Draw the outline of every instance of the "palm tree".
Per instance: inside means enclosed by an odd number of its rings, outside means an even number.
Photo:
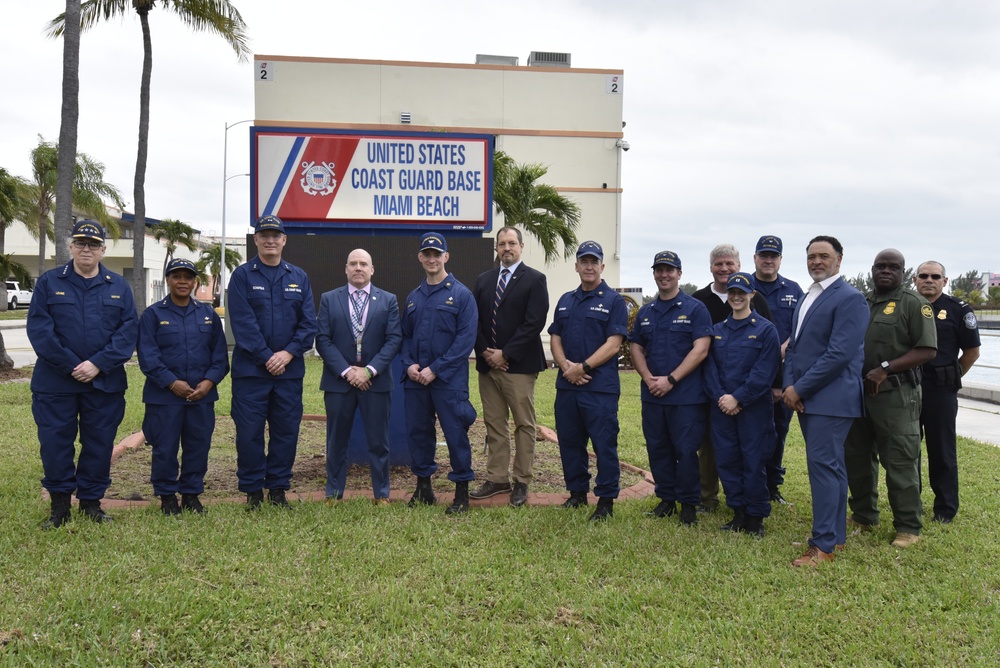
[[[79,28],[80,0],[66,0],[66,14],[71,25],[66,31],[64,37],[61,122],[60,129],[57,173],[58,177],[54,225],[57,238],[62,239],[68,238],[71,232],[72,224],[73,187],[76,163],[79,108],[79,64],[80,32]],[[55,248],[56,265],[64,264],[70,260],[69,251],[65,244],[57,244]]]
[[[135,301],[141,314],[146,304],[144,268],[145,198],[144,188],[148,146],[151,72],[152,68],[152,52],[149,13],[157,4],[157,0],[87,0],[81,4],[80,30],[89,29],[101,21],[124,16],[133,8],[137,13],[141,24],[143,44],[143,64],[140,87],[139,118],[139,131],[133,196],[134,200],[135,230],[133,245],[133,290]],[[160,8],[174,12],[182,22],[195,31],[211,31],[222,38],[233,48],[241,62],[247,62],[251,53],[246,41],[246,25],[236,8],[227,0],[159,0]],[[49,24],[49,36],[56,37],[62,35],[65,28],[66,15],[64,12]]]
[[[39,144],[31,153],[33,179],[27,189],[31,204],[26,216],[29,230],[36,230],[39,242],[38,276],[44,272],[46,240],[55,236],[49,225],[49,219],[55,199],[58,176],[58,146],[53,142],[47,142],[39,135]],[[116,187],[104,181],[104,165],[83,153],[78,153],[76,157],[75,176],[72,199],[73,207],[102,223],[113,238],[119,238],[120,229],[116,221],[108,214],[104,199],[111,199],[120,208],[124,207],[121,194]]]
[[[166,266],[173,257],[178,246],[182,246],[191,251],[196,250],[197,246],[194,239],[195,231],[192,227],[180,221],[169,219],[165,219],[151,228],[154,241],[164,241],[167,252],[165,257],[163,269],[166,270]]]
[[[536,181],[547,173],[547,168],[539,164],[518,164],[508,155],[502,151],[496,151],[494,157],[494,190],[493,197],[497,212],[503,214],[506,225],[519,227],[536,238],[544,250],[546,264],[559,258],[559,242],[563,243],[563,258],[571,258],[578,244],[575,232],[580,222],[580,208],[576,203],[560,195],[553,186]]]
[[[24,198],[26,182],[22,179],[9,173],[6,169],[0,167],[0,255],[4,254],[6,229],[12,225],[14,221],[23,216],[26,208]]]
[[[199,280],[206,277],[206,270],[211,276],[213,303],[217,301],[221,292],[221,287],[219,283],[219,279],[221,272],[221,244],[217,243],[202,251],[200,260],[195,264],[199,274]],[[242,258],[238,251],[227,246],[225,253],[227,274],[231,275],[231,271],[240,266]]]

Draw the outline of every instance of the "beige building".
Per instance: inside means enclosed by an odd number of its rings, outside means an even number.
[[[596,239],[605,249],[605,280],[613,287],[619,287],[621,235],[621,159],[628,146],[622,134],[623,71],[606,69],[577,69],[569,67],[570,54],[531,53],[528,66],[518,66],[516,57],[479,56],[475,64],[382,61],[262,55],[255,56],[255,127],[392,132],[454,132],[495,136],[496,149],[504,151],[519,163],[541,163],[549,169],[543,180],[580,205],[582,212],[578,240]],[[560,295],[580,284],[570,261],[545,265],[543,252],[527,235],[523,261],[547,273],[552,307]],[[501,216],[494,216],[493,231],[504,225]]]

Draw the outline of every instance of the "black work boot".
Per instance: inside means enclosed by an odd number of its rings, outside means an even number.
[[[200,514],[207,512],[206,510],[200,501],[198,494],[183,494],[181,500],[181,509],[187,511]]]
[[[268,492],[268,501],[271,505],[281,507],[287,509],[291,509],[291,506],[286,497],[286,490],[282,489],[270,489]]]
[[[101,499],[94,499],[92,500],[79,500],[80,513],[96,523],[102,523],[111,522],[113,518],[109,515],[105,513],[101,507]]]
[[[453,502],[446,510],[446,514],[450,515],[461,514],[467,512],[469,508],[469,481],[461,481],[456,483],[456,490]]]
[[[763,517],[758,517],[746,516],[743,532],[755,538],[763,538],[765,535],[765,530],[763,524]]]
[[[171,516],[180,515],[181,511],[175,494],[160,495],[161,503],[160,508],[164,515]]]
[[[258,491],[247,493],[246,498],[246,509],[249,511],[255,511],[260,509],[263,503],[264,496],[263,494],[263,490],[258,490]]]
[[[614,499],[603,497],[598,499],[597,507],[594,513],[590,516],[588,521],[593,522],[597,522],[607,520],[613,516],[613,509]]]
[[[436,501],[430,477],[418,477],[416,489],[409,502],[409,507],[414,507],[418,504],[430,505],[434,505]]]
[[[680,522],[686,526],[692,526],[697,524],[698,522],[696,506],[693,504],[687,504],[681,503]]]
[[[661,500],[659,504],[653,509],[645,513],[648,517],[662,518],[672,516],[676,513],[676,502],[674,501]]]
[[[586,492],[571,492],[569,498],[560,506],[565,509],[574,509],[588,505],[588,497]]]
[[[720,526],[720,530],[724,531],[743,532],[746,521],[745,511],[742,507],[733,509],[734,515],[730,521]]]
[[[50,493],[50,501],[51,505],[50,516],[41,526],[44,529],[48,529],[59,528],[71,519],[71,493]]]

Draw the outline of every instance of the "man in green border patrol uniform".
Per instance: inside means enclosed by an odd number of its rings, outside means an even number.
[[[880,461],[886,472],[887,495],[893,512],[896,535],[891,545],[904,549],[917,542],[922,528],[919,467],[920,447],[919,419],[921,408],[921,365],[933,359],[936,353],[937,337],[932,308],[925,298],[902,285],[905,268],[904,256],[896,249],[885,249],[876,256],[872,269],[875,290],[867,298],[871,313],[864,346],[864,379],[866,416],[855,419],[846,441],[845,456],[850,495],[848,500],[852,515],[847,524],[856,530],[869,530],[880,522],[877,501],[878,465]]]

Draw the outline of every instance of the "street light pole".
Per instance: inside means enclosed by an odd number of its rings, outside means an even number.
[[[226,271],[226,237],[227,233],[226,226],[226,198],[227,184],[230,179],[227,172],[228,148],[228,132],[231,128],[244,123],[252,122],[255,119],[245,119],[231,124],[225,123],[224,142],[224,159],[223,170],[224,172],[222,204],[222,232],[220,246],[220,307],[225,309]]]

